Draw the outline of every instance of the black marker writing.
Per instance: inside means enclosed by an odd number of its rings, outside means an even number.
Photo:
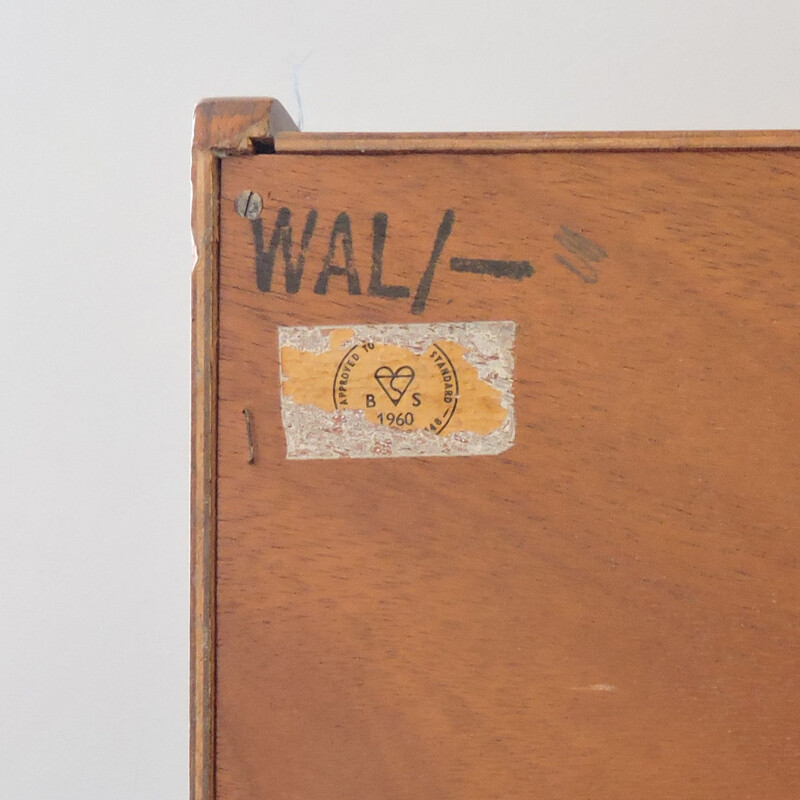
[[[298,293],[304,268],[305,256],[317,221],[317,212],[313,209],[308,213],[301,239],[300,250],[296,262],[291,259],[293,246],[291,220],[291,211],[284,206],[278,212],[269,247],[265,253],[262,221],[260,216],[251,221],[255,249],[256,275],[257,287],[261,292],[271,292],[274,267],[279,245],[280,245],[284,263],[286,293]]]
[[[307,214],[297,253],[293,239],[292,212],[283,206],[278,210],[269,245],[265,250],[260,197],[252,192],[247,192],[242,211],[237,204],[237,212],[250,222],[253,238],[257,289],[262,292],[272,292],[275,263],[279,256],[283,259],[286,294],[294,294],[299,291],[310,244],[317,224],[318,212],[313,208]],[[356,268],[350,215],[342,210],[336,217],[330,232],[327,251],[312,291],[319,295],[327,295],[330,277],[345,277],[348,294],[361,295],[360,276]],[[589,285],[598,282],[596,264],[609,256],[602,247],[576,231],[562,224],[553,237],[571,256],[555,254],[556,261]],[[376,211],[372,219],[372,258],[367,292],[371,296],[389,299],[403,299],[411,296],[409,286],[383,284],[384,254],[388,233],[388,214]],[[532,277],[536,271],[529,260],[452,257],[449,262],[451,271],[520,281]],[[411,312],[416,315],[423,313],[427,304],[438,264],[455,224],[454,209],[446,209],[438,228],[427,265],[419,280],[411,306]],[[255,195],[259,201],[257,207],[250,202]]]
[[[331,233],[328,251],[323,261],[323,266],[315,285],[314,292],[321,295],[326,294],[328,281],[331,276],[346,276],[347,280],[348,292],[352,295],[360,295],[361,291],[359,277],[354,265],[352,236],[350,218],[346,212],[341,212],[336,218]],[[333,263],[336,256],[337,242],[340,238],[345,262],[343,267]]]
[[[411,308],[412,313],[420,314],[424,311],[437,264],[445,244],[451,232],[455,218],[453,210],[449,208],[444,214],[435,239],[428,265],[420,280]]]
[[[518,280],[529,277],[535,273],[530,261],[515,261],[459,258],[453,258],[450,262],[450,267],[452,271],[489,275],[495,277],[506,277]]]
[[[373,232],[371,276],[368,291],[369,295],[387,298],[406,298],[410,296],[409,287],[396,285],[383,285],[382,281],[383,259],[383,253],[387,234],[388,216],[382,212],[377,212],[373,218]]]

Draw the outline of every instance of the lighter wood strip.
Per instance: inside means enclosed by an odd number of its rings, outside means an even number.
[[[586,132],[582,133],[559,132],[431,133],[305,133],[290,131],[281,132],[273,138],[276,153],[363,153],[457,152],[486,153],[569,151],[618,151],[778,149],[800,149],[800,130],[765,131]]]

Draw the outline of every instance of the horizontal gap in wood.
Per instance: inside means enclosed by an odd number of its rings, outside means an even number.
[[[267,137],[269,138],[257,139],[252,139],[253,153],[256,154],[273,154],[276,152],[275,141],[273,137]]]

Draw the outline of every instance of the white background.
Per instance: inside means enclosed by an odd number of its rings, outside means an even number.
[[[0,797],[4,800],[170,800],[188,795],[189,358],[190,316],[189,153],[193,104],[206,95],[276,95],[297,119],[300,101],[306,130],[459,130],[800,128],[800,3],[762,2],[548,0],[535,2],[265,2],[1,2],[0,6],[0,113],[3,157],[0,172],[0,754]]]

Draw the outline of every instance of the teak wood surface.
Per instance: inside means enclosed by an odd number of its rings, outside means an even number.
[[[489,798],[678,798],[800,798],[800,686],[798,504],[800,497],[800,141],[796,134],[716,134],[714,147],[666,146],[613,149],[576,135],[576,148],[542,148],[542,136],[516,134],[515,152],[476,152],[480,134],[446,151],[387,153],[385,145],[359,152],[283,152],[281,142],[303,142],[269,101],[241,101],[231,123],[231,100],[200,108],[195,157],[195,230],[199,260],[195,275],[193,643],[193,792],[196,800],[332,799],[485,800]],[[277,326],[442,322],[509,319],[517,323],[514,387],[517,427],[515,446],[499,456],[287,461],[281,420]],[[243,190],[260,194],[266,247],[280,208],[291,210],[295,258],[308,211],[318,213],[299,292],[286,294],[280,255],[270,293],[256,289],[252,227],[234,208]],[[422,313],[412,314],[410,301],[369,295],[373,214],[388,215],[383,280],[416,290],[444,211],[455,217]],[[332,278],[325,296],[312,291],[339,213],[349,215],[363,294],[350,295],[343,277]],[[536,273],[524,281],[451,271],[453,258],[529,259]],[[244,408],[251,412],[254,460],[250,463]],[[217,116],[231,125],[223,134],[207,134]]]

